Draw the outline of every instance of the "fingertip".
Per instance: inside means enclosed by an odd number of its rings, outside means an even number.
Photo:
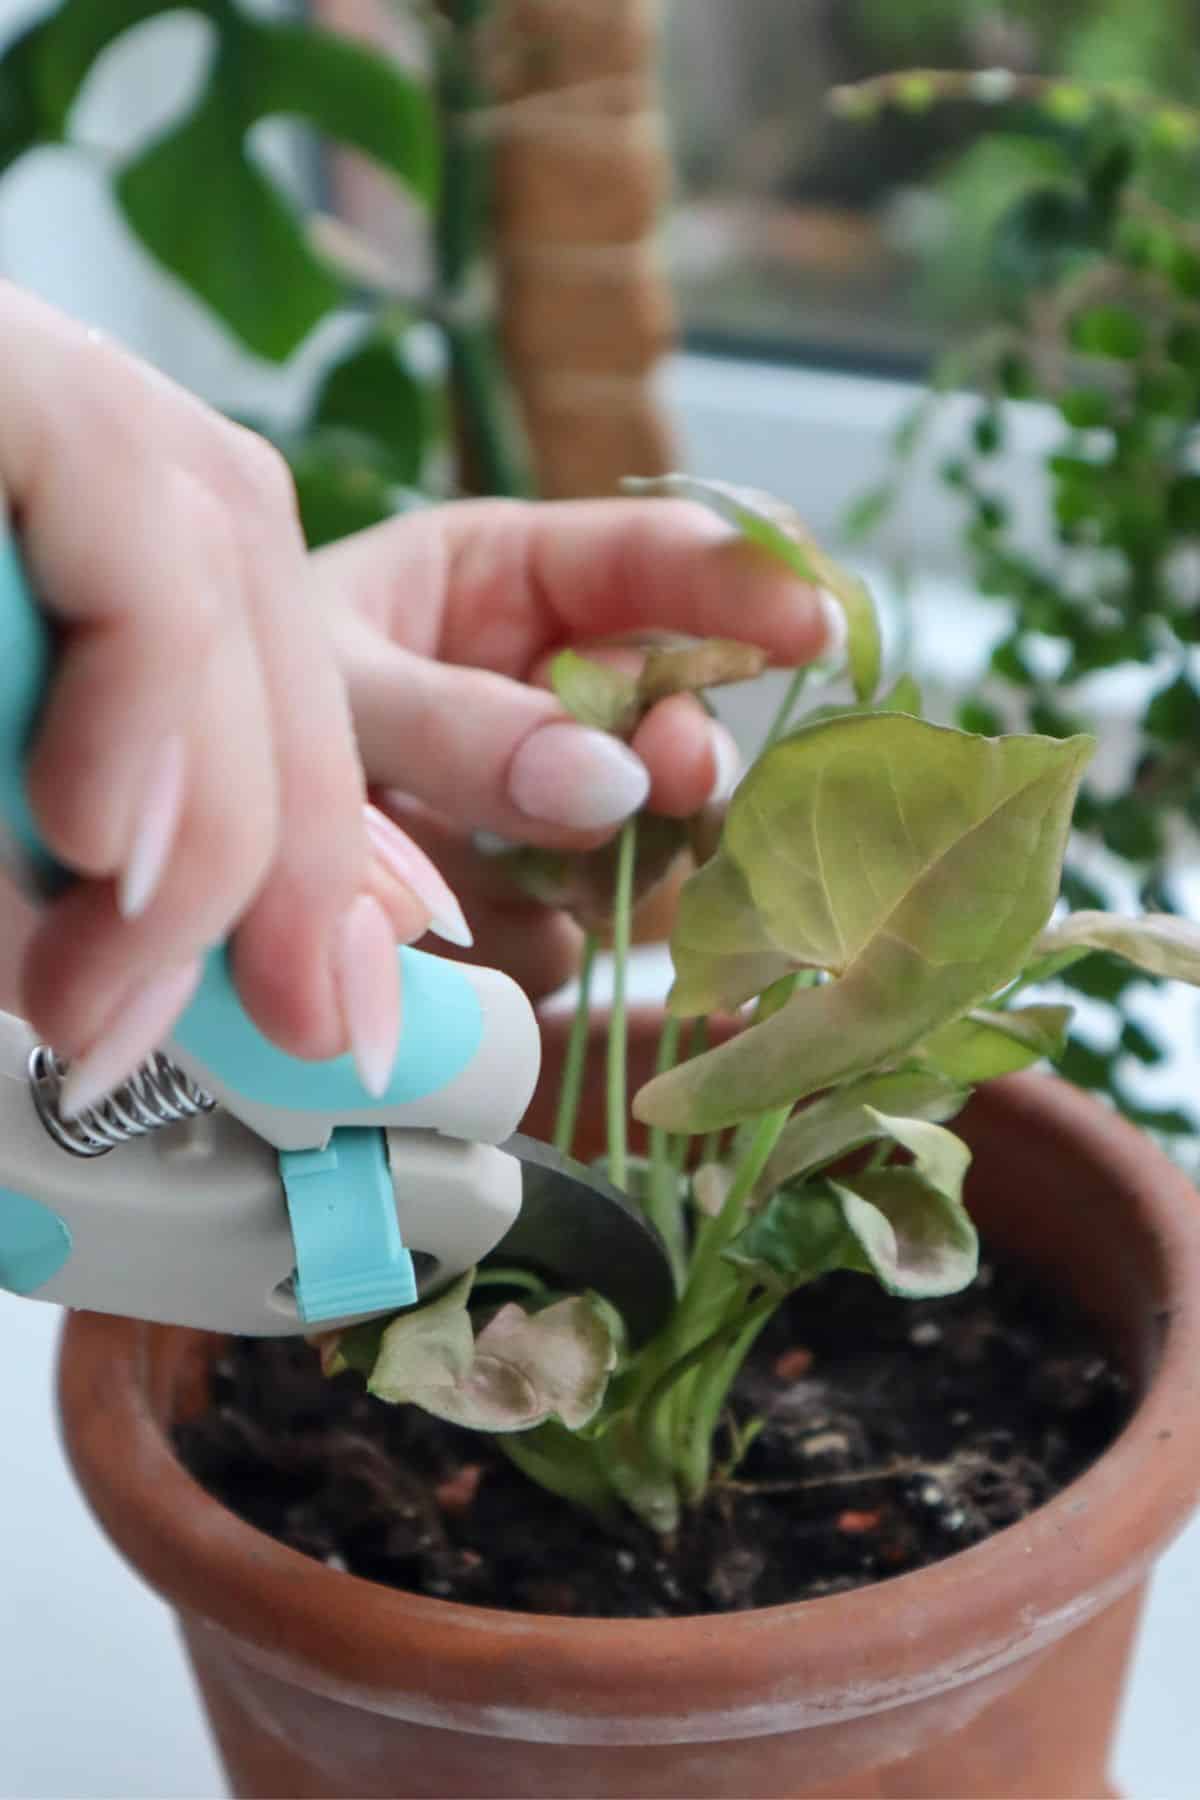
[[[735,741],[724,726],[711,718],[694,695],[676,695],[659,703],[647,714],[634,736],[633,746],[651,773],[651,785],[648,804],[651,811],[671,817],[689,817],[712,800],[728,798],[740,769],[740,758]]]

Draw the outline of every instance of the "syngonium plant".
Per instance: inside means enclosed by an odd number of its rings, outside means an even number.
[[[558,868],[556,878],[594,929],[599,870],[609,884],[616,995],[609,1019],[606,1170],[661,1232],[675,1273],[676,1306],[655,1338],[631,1352],[618,1317],[598,1296],[554,1294],[528,1269],[484,1266],[419,1308],[322,1339],[326,1371],[358,1370],[373,1394],[491,1434],[529,1478],[603,1520],[631,1511],[663,1534],[744,1454],[756,1428],[730,1413],[729,1392],[759,1332],[788,1296],[832,1270],[858,1271],[902,1298],[940,1297],[968,1286],[978,1267],[978,1238],[962,1193],[971,1153],[949,1126],[977,1084],[1060,1053],[1071,1009],[1029,998],[1029,991],[1094,952],[1118,956],[1139,969],[1200,984],[1200,930],[1171,915],[1127,919],[1091,911],[1058,917],[1059,882],[1077,788],[1094,746],[1088,736],[984,735],[925,722],[916,686],[905,677],[881,694],[879,640],[868,594],[813,544],[792,514],[755,494],[676,477],[642,486],[710,503],[764,551],[835,595],[845,609],[854,699],[791,720],[799,685],[794,681],[764,749],[735,791],[720,826],[691,834],[698,866],[682,890],[671,946],[675,976],[659,1044],[657,1075],[633,1098],[633,1116],[650,1127],[645,1157],[628,1153],[623,976],[644,820],[630,821],[615,848]],[[560,700],[588,723],[627,734],[662,691],[746,674],[745,651],[708,644],[651,649],[637,674],[567,652],[553,671]],[[557,1141],[568,1148],[574,1137],[589,1011],[589,954],[563,1070]],[[709,1022],[747,1007],[743,1030],[708,1048]],[[546,866],[516,865],[543,892]],[[649,833],[652,869],[663,867],[657,826]]]

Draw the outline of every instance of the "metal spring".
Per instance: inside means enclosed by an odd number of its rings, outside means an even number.
[[[69,1066],[47,1045],[34,1047],[28,1061],[28,1075],[35,1106],[45,1130],[60,1147],[74,1155],[88,1158],[100,1156],[121,1144],[212,1110],[217,1102],[162,1053],[155,1053],[114,1093],[75,1117],[65,1118],[60,1109],[61,1089]]]

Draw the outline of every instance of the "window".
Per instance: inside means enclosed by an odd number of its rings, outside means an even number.
[[[912,370],[924,363],[940,335],[970,316],[975,295],[958,239],[1019,173],[1014,154],[980,141],[978,109],[946,106],[915,116],[893,108],[869,126],[838,120],[827,104],[831,88],[905,66],[992,68],[1141,82],[1162,94],[1193,98],[1200,89],[1200,13],[1189,0],[667,0],[665,83],[675,136],[679,194],[668,237],[686,325],[693,342],[864,368]]]

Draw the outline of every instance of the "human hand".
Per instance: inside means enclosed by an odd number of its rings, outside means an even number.
[[[168,1032],[197,982],[200,955],[236,927],[234,965],[242,997],[261,1027],[287,1050],[313,1058],[353,1049],[367,1087],[382,1088],[394,1057],[399,1005],[395,940],[422,935],[434,911],[421,896],[444,891],[430,865],[412,857],[404,884],[377,853],[390,828],[364,815],[364,787],[344,694],[312,588],[289,472],[274,451],[119,349],[14,288],[0,284],[0,339],[5,345],[4,405],[0,412],[0,513],[10,510],[34,583],[61,631],[61,655],[28,772],[29,795],[43,839],[80,882],[17,939],[24,1010],[72,1064],[63,1106],[78,1111],[115,1087]]]
[[[570,721],[540,679],[560,648],[652,628],[739,639],[762,647],[778,664],[797,666],[829,652],[842,639],[841,611],[700,508],[677,501],[615,500],[534,505],[474,500],[408,515],[321,551],[312,559],[348,690],[366,774],[379,802],[432,856],[466,905],[479,959],[505,967],[535,994],[552,990],[570,974],[579,936],[571,923],[522,897],[470,844],[476,830],[547,847],[586,849],[603,842],[640,806],[682,818],[700,809],[736,772],[736,750],[727,732],[689,695],[663,700],[643,719],[629,746]]]

